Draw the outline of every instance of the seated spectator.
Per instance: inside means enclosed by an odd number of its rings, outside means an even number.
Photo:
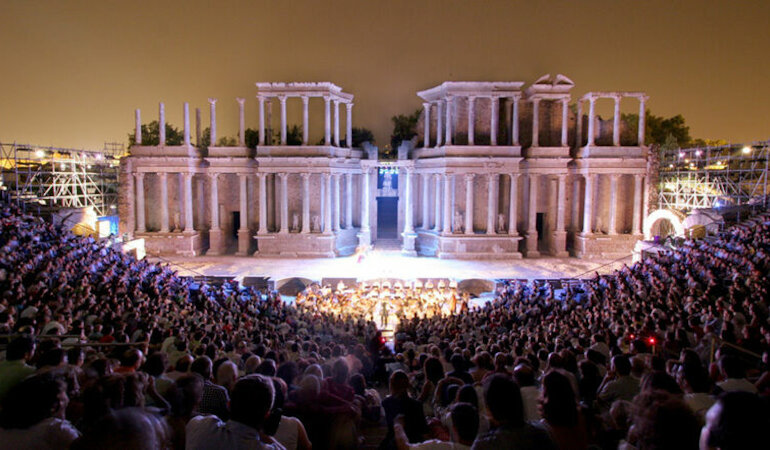
[[[717,401],[708,411],[705,422],[700,434],[700,450],[714,449],[729,450],[750,450],[767,448],[767,444],[770,437],[768,407],[757,395],[743,391],[732,391],[721,394]]]
[[[478,411],[472,404],[460,402],[453,405],[450,410],[451,424],[450,441],[443,441],[435,439],[413,444],[409,442],[405,429],[405,419],[402,414],[395,418],[394,427],[396,446],[398,450],[412,449],[435,450],[469,450],[477,435],[479,426],[479,418]]]
[[[203,393],[201,401],[197,411],[200,414],[213,414],[219,417],[220,419],[225,420],[229,417],[228,406],[230,399],[227,389],[212,382],[212,376],[213,364],[210,358],[206,356],[201,356],[193,362],[190,369],[192,373],[200,375],[204,382]]]
[[[719,369],[724,380],[716,384],[721,390],[726,392],[735,391],[740,391],[754,393],[758,393],[756,386],[745,378],[745,371],[741,361],[736,355],[728,354],[721,357],[719,361]]]
[[[35,352],[35,340],[28,336],[20,336],[11,341],[6,350],[6,361],[0,361],[0,402],[10,389],[35,372],[35,368],[27,364],[32,358]]]
[[[576,395],[568,378],[558,370],[551,370],[543,377],[543,388],[540,403],[543,418],[542,422],[547,428],[560,450],[571,449],[586,449],[588,445],[588,435],[585,420],[576,402]]]
[[[408,393],[409,387],[409,378],[405,372],[398,370],[391,375],[389,384],[390,390],[390,395],[383,399],[382,404],[385,414],[388,431],[380,447],[395,448],[394,420],[397,416],[402,415],[404,416],[403,426],[409,442],[414,443],[422,442],[424,433],[428,430],[421,402],[411,398]]]
[[[196,374],[192,374],[179,378],[175,384],[173,384],[167,392],[167,396],[170,406],[170,412],[166,419],[171,437],[171,445],[176,450],[181,450],[185,448],[185,429],[187,424],[194,415],[198,407],[202,397],[204,384],[202,378]]]
[[[619,400],[631,401],[640,392],[640,381],[630,375],[631,367],[628,357],[623,355],[617,355],[612,358],[609,370],[598,390],[598,400],[608,408],[614,401]]]
[[[687,405],[679,397],[663,391],[652,390],[640,393],[634,401],[633,423],[628,435],[628,442],[638,450],[666,449],[675,450],[698,449],[699,424],[697,418]]]
[[[537,421],[541,419],[541,412],[539,407],[540,391],[535,383],[534,372],[530,366],[526,364],[519,364],[514,369],[514,378],[519,385],[524,408],[525,421]]]
[[[159,450],[167,448],[171,445],[169,431],[165,423],[154,415],[149,413],[141,408],[132,407],[118,410],[112,410],[103,415],[94,427],[73,443],[69,450],[99,450],[110,448],[129,450]]]

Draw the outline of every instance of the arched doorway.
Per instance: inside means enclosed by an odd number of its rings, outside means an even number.
[[[385,166],[383,167],[378,167],[377,190],[377,239],[398,239],[399,235],[398,230],[398,167],[394,166]]]
[[[679,237],[684,236],[685,232],[682,222],[684,218],[682,214],[675,211],[664,209],[660,209],[651,213],[644,221],[643,231],[645,240],[652,240],[654,236],[665,237],[671,235]]]

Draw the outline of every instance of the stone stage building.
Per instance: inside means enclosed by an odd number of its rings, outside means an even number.
[[[352,95],[331,83],[257,83],[259,144],[253,150],[245,144],[244,99],[239,99],[239,133],[237,146],[217,147],[216,99],[210,99],[210,144],[207,149],[191,144],[189,106],[184,103],[184,144],[177,146],[165,145],[165,105],[159,104],[160,146],[142,146],[140,110],[136,111],[136,144],[122,161],[120,197],[121,231],[133,238],[144,239],[148,254],[215,255],[225,254],[300,257],[350,255],[357,246],[398,239],[404,253],[460,259],[498,259],[545,256],[628,256],[641,235],[641,223],[647,209],[647,149],[644,145],[645,94],[626,92],[590,92],[577,99],[576,108],[570,106],[573,82],[562,75],[545,76],[524,89],[524,82],[448,82],[417,93],[424,102],[417,138],[400,146],[397,160],[377,160],[377,148],[365,143],[362,148],[352,148]],[[302,104],[302,142],[289,146],[287,100]],[[620,101],[631,97],[638,102],[641,120],[634,131],[621,119]],[[310,142],[310,107],[323,105],[323,138],[316,146]],[[602,99],[614,100],[614,118],[603,122],[596,114],[596,102]],[[273,139],[272,107],[276,99],[280,109],[277,137]],[[345,141],[341,140],[340,105],[345,105]],[[195,128],[200,129],[199,111]]]

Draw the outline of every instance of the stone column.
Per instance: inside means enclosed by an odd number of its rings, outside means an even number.
[[[361,232],[370,232],[369,215],[369,200],[370,202],[369,187],[370,184],[369,179],[369,174],[372,169],[367,167],[362,170],[362,191],[363,200],[362,198],[361,221]]]
[[[325,108],[325,134],[324,141],[326,146],[331,145],[331,129],[330,106],[331,98],[328,96],[324,96]]]
[[[145,209],[144,172],[139,172],[134,174],[136,182],[136,232],[142,233],[146,232]]]
[[[324,193],[324,203],[323,234],[331,234],[332,230],[331,197],[331,173],[323,173]]]
[[[464,177],[466,184],[466,200],[465,205],[466,209],[465,213],[465,228],[464,232],[466,235],[470,235],[474,234],[473,226],[474,194],[473,184],[474,182],[474,174],[465,174]]]
[[[518,182],[519,174],[510,174],[510,188],[509,207],[508,230],[508,236],[518,236],[517,224],[518,220]]]
[[[580,187],[580,177],[576,176],[573,179],[572,187],[573,195],[571,203],[571,214],[570,231],[577,233],[580,231],[579,211],[580,209],[579,197]]]
[[[537,213],[539,175],[535,174],[529,174],[529,191],[528,218],[526,242],[526,257],[535,257],[539,256],[538,245],[538,233],[536,225]]]
[[[577,102],[577,106],[576,129],[576,147],[579,148],[582,146],[582,109],[583,101],[579,99]]]
[[[499,115],[499,97],[491,97],[490,102],[491,106],[490,133],[490,145],[495,146],[497,145],[497,138]]]
[[[613,146],[620,146],[620,103],[621,97],[617,94],[614,98],[614,105],[613,128]]]
[[[566,249],[565,211],[566,207],[566,175],[557,175],[557,203],[556,226],[553,235],[554,256],[561,257],[565,257],[569,255]]]
[[[640,229],[641,213],[643,208],[642,199],[642,181],[643,175],[637,173],[634,177],[635,184],[634,191],[633,203],[632,207],[633,209],[632,228],[631,234],[636,235],[640,234]]]
[[[435,219],[434,226],[433,230],[438,233],[440,231],[441,219],[441,178],[439,174],[434,174],[435,187],[434,204],[434,215]]]
[[[475,110],[474,106],[475,102],[475,97],[469,96],[467,101],[468,103],[468,111],[467,115],[468,125],[467,135],[468,139],[468,145],[474,145],[475,141],[475,135],[474,137],[475,129]]]
[[[306,234],[310,233],[310,194],[309,185],[311,174],[309,173],[301,173],[303,193],[302,196],[302,224],[301,233]]]
[[[346,177],[345,214],[345,229],[353,229],[353,205],[352,182],[352,173],[346,173]]]
[[[593,214],[592,195],[594,174],[584,175],[585,181],[585,189],[583,223],[583,229],[582,234],[587,235],[592,234],[592,222]]]
[[[207,253],[209,255],[218,255],[222,253],[223,249],[223,239],[222,232],[220,228],[219,215],[218,188],[218,179],[219,173],[210,173],[211,185],[211,198],[210,202],[211,220],[211,226],[209,232],[209,249]]]
[[[135,112],[135,144],[137,145],[141,145],[142,143],[141,114],[140,109],[136,109]]]
[[[645,105],[646,97],[643,96],[639,98],[640,103],[639,106],[638,135],[638,145],[643,147],[645,140],[645,126],[646,114]]]
[[[265,96],[258,96],[259,112],[259,131],[258,129],[259,137],[259,145],[261,146],[265,145],[266,140],[265,139]]]
[[[436,148],[440,147],[442,143],[443,126],[443,102],[439,100],[436,104],[437,111],[436,114]]]
[[[196,116],[196,146],[199,147],[201,146],[201,113],[200,108],[196,108],[195,110]]]
[[[444,182],[444,187],[443,194],[444,192],[443,209],[443,234],[452,234],[452,228],[453,212],[451,209],[451,187],[450,178],[454,175],[448,174],[443,174]]]
[[[430,103],[423,103],[424,113],[424,142],[423,147],[427,149],[430,147]]]
[[[277,173],[280,179],[281,187],[280,221],[279,234],[287,234],[289,231],[288,199],[288,173]]]
[[[429,205],[429,179],[430,175],[426,173],[421,174],[423,191],[422,202],[422,207],[421,222],[422,228],[426,230],[430,228]]]
[[[160,232],[167,233],[169,232],[169,218],[168,195],[167,172],[162,172],[158,174],[160,178],[160,186],[161,206],[160,204],[161,212],[161,228]]]
[[[404,175],[404,192],[405,210],[404,229],[404,233],[414,233],[413,220],[413,202],[411,190],[411,182],[412,170],[406,167]]]
[[[515,95],[512,99],[512,135],[512,146],[520,146],[519,137],[519,97]]]
[[[239,197],[240,203],[240,214],[239,212],[240,222],[238,232],[238,250],[237,254],[243,256],[248,254],[251,236],[248,227],[248,200],[247,179],[248,175],[243,173],[238,174],[239,180],[240,193]]]
[[[190,133],[190,128],[189,107],[189,103],[184,101],[183,110],[183,123],[184,131],[183,129],[184,137],[184,146],[191,146]]]
[[[568,147],[568,105],[569,99],[565,98],[561,100],[562,104],[562,117],[561,140],[561,147]]]
[[[184,183],[184,204],[185,218],[183,232],[194,232],[193,210],[192,183],[193,173],[183,173]]]
[[[270,98],[267,104],[267,112],[266,114],[267,120],[266,139],[267,145],[274,145],[272,131],[273,133],[272,124],[272,117],[273,117],[272,113],[273,105],[272,98]]]
[[[539,147],[539,108],[540,98],[533,98],[532,101],[533,112],[532,125],[532,147]]]
[[[497,212],[497,205],[495,201],[495,196],[498,186],[498,174],[488,174],[488,193],[487,216],[487,220],[486,235],[496,235],[495,223]]]
[[[616,227],[617,205],[617,183],[619,174],[610,174],[610,202],[608,214],[609,215],[608,226],[608,234],[612,235],[616,235]]]
[[[452,130],[451,115],[451,111],[452,97],[448,96],[446,100],[445,125],[445,145],[452,145]]]
[[[259,214],[258,235],[264,235],[268,234],[267,213],[267,188],[266,184],[267,173],[259,173],[257,174],[259,181]]]
[[[245,146],[245,123],[244,106],[245,98],[235,98],[239,106],[239,146]]]
[[[282,95],[278,97],[280,104],[280,145],[287,146],[287,120],[286,101],[287,97]]]
[[[334,180],[333,187],[334,187],[333,196],[334,207],[333,212],[333,219],[332,230],[336,232],[340,231],[341,207],[340,203],[341,201],[340,182],[340,178],[341,174],[336,173],[332,175]]]
[[[588,139],[587,146],[595,146],[595,107],[596,97],[590,97],[589,100],[588,132],[587,130],[588,135]]]
[[[339,108],[339,101],[335,100],[334,102],[334,145],[338,148],[340,145],[340,131]]]
[[[309,96],[302,96],[303,110],[303,145],[308,145],[309,137]],[[304,221],[303,226],[304,228]]]
[[[352,124],[352,113],[353,103],[346,103],[346,142],[348,149],[353,147],[352,139],[353,141]]]
[[[216,117],[216,107],[217,99],[209,98],[208,100],[210,104],[210,145],[215,147],[217,138]]]
[[[166,138],[165,115],[165,106],[162,101],[159,105],[159,146],[166,146]]]

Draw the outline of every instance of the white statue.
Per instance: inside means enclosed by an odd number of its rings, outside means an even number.
[[[320,232],[321,230],[320,220],[320,216],[318,215],[314,215],[312,219],[312,227],[313,231]]]
[[[454,222],[454,233],[459,233],[463,232],[463,215],[459,211],[455,211]]]
[[[498,231],[502,233],[503,232],[505,232],[505,218],[503,214],[501,213],[499,214],[498,215]]]
[[[294,213],[292,217],[292,224],[291,229],[296,231],[297,230],[299,229],[299,217],[297,213]]]

